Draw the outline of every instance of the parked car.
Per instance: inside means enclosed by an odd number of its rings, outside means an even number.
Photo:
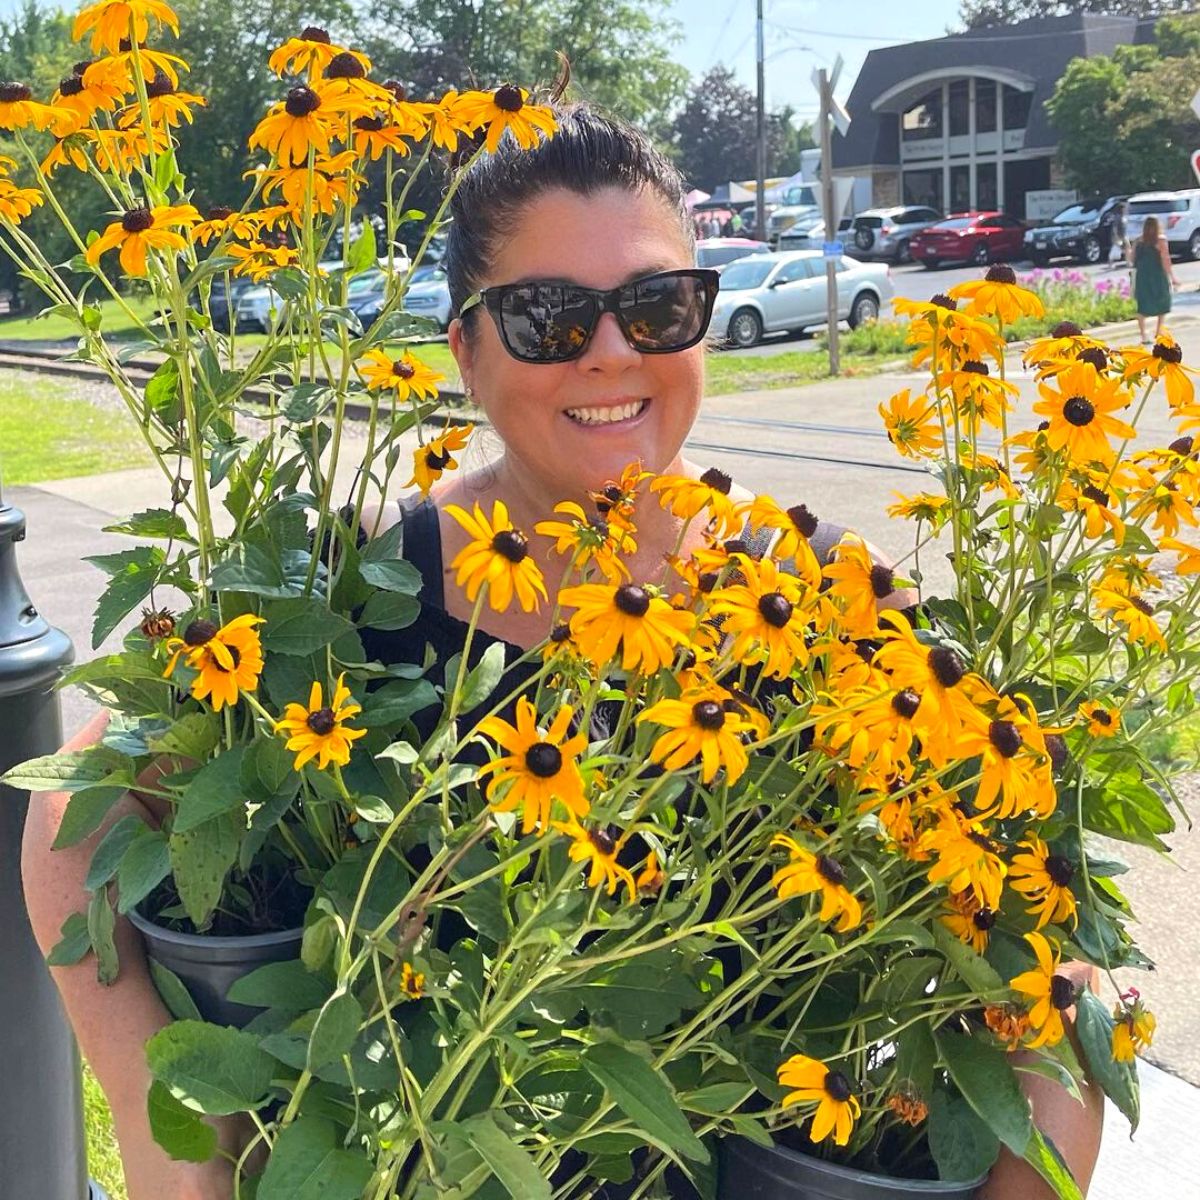
[[[911,240],[912,257],[919,260],[929,270],[943,263],[968,262],[981,266],[998,261],[1020,258],[1023,253],[1025,227],[1023,223],[1002,213],[992,211],[953,214],[948,218],[917,233]]]
[[[1113,196],[1106,198],[1096,197],[1071,205],[1057,213],[1048,224],[1027,230],[1024,236],[1024,252],[1037,266],[1046,266],[1053,258],[1070,257],[1083,264],[1095,264],[1108,259],[1113,243],[1113,227],[1117,206],[1128,198],[1123,196]]]
[[[266,332],[270,329],[273,318],[272,311],[282,307],[282,300],[278,293],[268,283],[251,287],[242,293],[236,304],[236,316],[238,328]],[[347,300],[350,307],[349,300],[357,294],[371,289],[375,281],[382,280],[387,260],[385,256],[378,260],[380,265],[352,277],[347,288]],[[330,273],[342,267],[343,263],[340,258],[322,261],[317,265],[321,272]],[[399,272],[407,269],[410,260],[406,257],[393,259],[395,270]]]
[[[695,266],[703,268],[711,268],[720,271],[730,262],[747,255],[769,251],[770,247],[767,243],[747,238],[729,237],[717,237],[697,240]]]
[[[220,275],[212,277],[209,294],[208,309],[215,329],[222,332],[230,332],[230,312],[231,300],[235,312],[238,302],[244,293],[256,286],[252,280],[242,277],[231,277],[229,283],[229,291],[226,293],[226,279]]]
[[[446,273],[439,264],[423,264],[414,273],[404,298],[403,311],[416,315],[431,317],[437,321],[440,329],[445,330],[452,317],[449,290]],[[374,322],[382,311],[386,292],[383,272],[378,277],[371,279],[357,292],[353,292],[348,298],[348,305],[356,314],[365,327]]]
[[[895,206],[865,210],[851,218],[850,226],[851,232],[847,251],[858,259],[884,259],[899,263],[912,261],[911,245],[914,235],[942,220],[942,214],[930,207],[914,206]]]
[[[781,236],[777,248],[781,251],[821,248],[825,240],[825,224],[822,217],[812,216],[796,223]],[[838,238],[845,243],[849,240],[852,227],[851,218],[844,218],[838,225]]]
[[[782,198],[782,203],[774,207],[770,207],[767,218],[767,239],[774,245],[785,231],[791,228],[797,221],[820,214],[820,200],[819,186],[815,184],[797,184],[787,189]]]
[[[1188,189],[1172,192],[1144,192],[1130,196],[1125,234],[1131,242],[1139,238],[1146,217],[1152,215],[1158,218],[1162,235],[1167,239],[1171,254],[1175,256],[1185,256],[1193,260],[1200,259],[1200,189]]]
[[[827,300],[825,260],[818,250],[758,254],[735,261],[722,274],[709,335],[740,347],[754,346],[765,333],[785,331],[796,332],[827,321]],[[891,299],[893,290],[888,266],[862,263],[843,257],[836,260],[839,319],[846,319],[852,328],[877,318],[883,305]]]

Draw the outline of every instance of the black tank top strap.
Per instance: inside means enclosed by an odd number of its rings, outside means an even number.
[[[422,603],[441,609],[445,607],[443,562],[438,513],[432,501],[426,497],[416,501],[409,499],[398,501],[403,525],[401,556],[420,570],[423,582],[419,598]]]

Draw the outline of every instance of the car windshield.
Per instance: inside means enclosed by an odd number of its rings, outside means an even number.
[[[1129,212],[1136,215],[1186,211],[1188,207],[1188,200],[1182,197],[1174,198],[1152,199],[1129,202]]]
[[[352,279],[348,285],[348,296],[356,296],[372,290],[383,290],[384,284],[384,274],[382,270],[374,269],[366,272]]]
[[[759,260],[755,261],[740,260],[733,263],[722,273],[720,287],[722,291],[751,289],[761,286],[769,274],[776,265],[774,261]]]
[[[1095,204],[1075,204],[1064,209],[1051,218],[1054,224],[1070,224],[1081,223],[1093,217],[1099,210],[1099,206]]]
[[[960,217],[946,220],[939,222],[931,227],[931,231],[944,230],[952,230],[970,228],[975,222],[977,218],[969,217]]]
[[[411,277],[410,283],[418,283],[444,280],[446,277],[445,273],[438,265],[422,265],[415,270]]]

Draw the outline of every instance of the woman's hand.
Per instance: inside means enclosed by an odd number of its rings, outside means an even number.
[[[173,1200],[233,1200],[234,1192],[232,1166],[223,1158],[200,1164],[177,1162],[161,1157],[158,1162],[142,1164],[126,1162],[126,1176],[130,1200],[165,1200],[168,1196]]]

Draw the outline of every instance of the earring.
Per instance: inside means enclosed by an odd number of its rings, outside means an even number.
[[[465,398],[468,400],[472,400],[474,397],[474,392],[472,387],[469,384],[465,386]]]

